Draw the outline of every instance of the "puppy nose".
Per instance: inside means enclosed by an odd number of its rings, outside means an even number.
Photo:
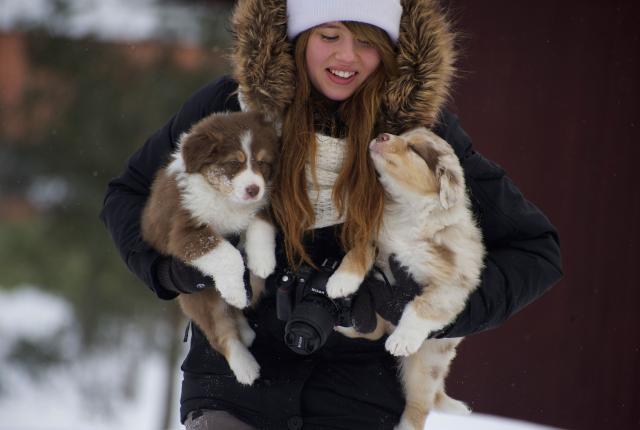
[[[259,186],[254,184],[253,184],[246,187],[245,192],[252,198],[257,196],[260,190]]]
[[[390,140],[390,135],[386,133],[382,133],[376,137],[376,141],[378,142],[382,142]]]

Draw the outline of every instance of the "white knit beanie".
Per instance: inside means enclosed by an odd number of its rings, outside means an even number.
[[[336,21],[355,21],[370,24],[385,30],[393,42],[397,42],[402,12],[402,7],[399,0],[287,0],[288,30],[288,36],[292,40],[303,31],[324,23]]]

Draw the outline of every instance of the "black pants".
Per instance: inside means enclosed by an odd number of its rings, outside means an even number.
[[[205,410],[203,411],[197,411],[190,413],[188,418],[185,422],[185,426],[186,430],[255,430],[255,428],[241,421],[226,411]]]

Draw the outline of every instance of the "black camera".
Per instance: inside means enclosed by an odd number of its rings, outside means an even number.
[[[317,270],[304,263],[296,272],[288,268],[281,272],[277,280],[276,306],[278,319],[286,322],[284,339],[289,348],[297,353],[305,355],[311,354],[324,345],[335,326],[341,326],[348,327],[352,326],[351,315],[351,298],[332,299],[327,296],[326,289],[327,281],[339,263],[326,259]]]

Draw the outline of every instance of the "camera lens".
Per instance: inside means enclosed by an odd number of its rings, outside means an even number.
[[[298,304],[285,327],[285,343],[294,351],[300,354],[306,355],[314,352],[320,348],[326,341],[332,332],[337,320],[337,309],[330,300],[323,296],[308,296],[306,300]]]
[[[312,353],[319,348],[320,337],[317,331],[311,326],[303,322],[295,322],[293,323],[289,322],[286,329],[285,342],[291,349],[300,354],[306,355]]]

